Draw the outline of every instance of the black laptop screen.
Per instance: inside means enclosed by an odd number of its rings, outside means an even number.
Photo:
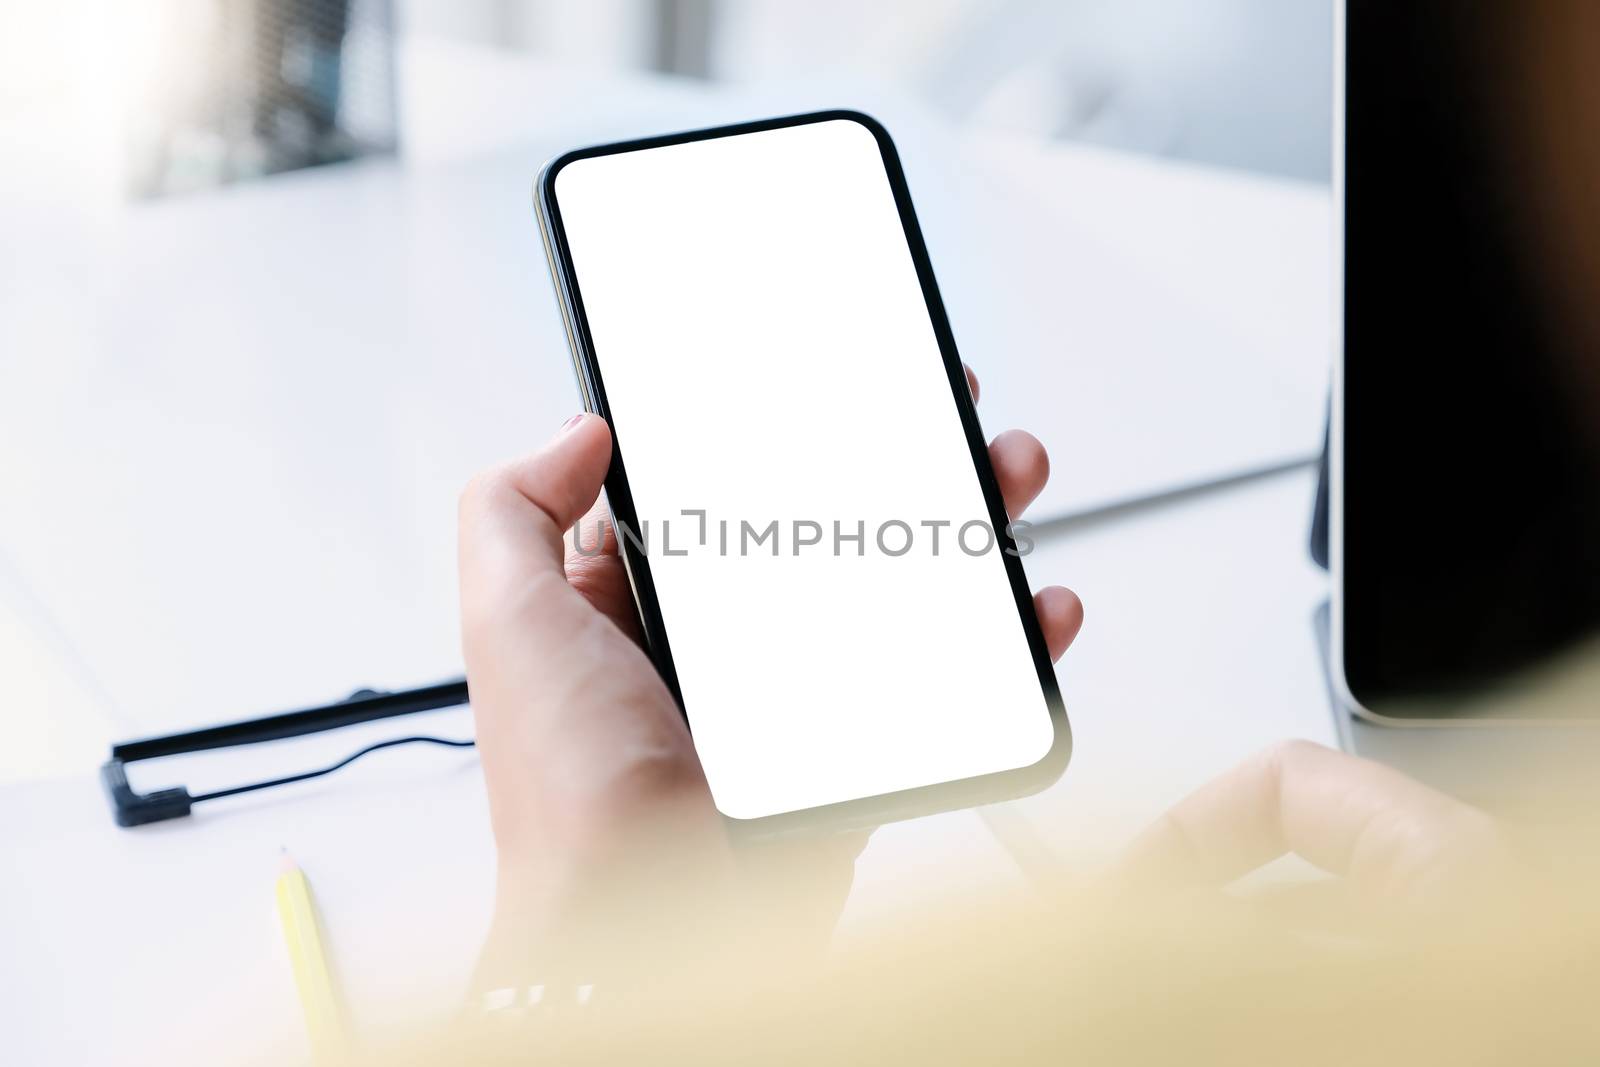
[[[1588,0],[1474,3],[1452,0],[1349,0],[1346,28],[1344,397],[1343,666],[1352,695],[1375,713],[1412,716],[1454,714],[1471,695],[1584,651],[1600,627],[1600,5]]]

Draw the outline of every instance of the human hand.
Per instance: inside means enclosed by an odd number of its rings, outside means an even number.
[[[702,884],[756,879],[764,885],[782,884],[814,906],[810,925],[830,926],[849,886],[851,866],[865,839],[855,835],[763,847],[756,857],[736,856],[729,846],[679,709],[642,648],[631,592],[609,520],[597,500],[609,464],[612,440],[603,419],[575,416],[541,451],[482,475],[463,494],[460,512],[460,563],[464,652],[499,861],[499,912],[517,914],[518,936],[543,936],[527,927],[562,925],[574,902],[591,898],[598,885],[692,877]],[[1013,430],[997,437],[989,450],[1008,513],[1016,519],[1043,488],[1049,473],[1044,448],[1029,434]],[[1067,589],[1052,586],[1037,593],[1034,606],[1053,659],[1062,655],[1082,624],[1082,603]],[[565,544],[564,533],[590,508],[584,554]],[[603,549],[595,554],[587,543],[598,525]]]
[[[1391,768],[1306,741],[1286,741],[1265,750],[1181,800],[1137,838],[1118,863],[1116,881],[1122,886],[1166,890],[1225,885],[1285,854],[1295,854],[1342,880],[1338,886],[1362,910],[1407,918],[1453,910],[1521,866],[1500,823],[1487,814],[1413,780]]]

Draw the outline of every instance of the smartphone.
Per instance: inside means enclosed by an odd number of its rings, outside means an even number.
[[[608,420],[616,444],[605,489],[651,657],[684,713],[718,809],[739,830],[757,834],[855,827],[1026,795],[1057,779],[1070,757],[1070,730],[1023,569],[1027,531],[1009,523],[894,144],[881,124],[859,112],[828,111],[579,149],[552,159],[536,180],[536,210],[585,406]],[[572,534],[582,552],[596,537],[581,526]]]

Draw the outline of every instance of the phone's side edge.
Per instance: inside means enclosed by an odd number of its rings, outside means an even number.
[[[612,455],[605,482],[605,491],[614,529],[640,529],[614,424],[611,419],[597,362],[594,358],[569,249],[566,243],[554,181],[566,165],[593,152],[581,149],[552,158],[540,171],[532,188],[535,212],[569,346],[573,367],[586,410],[605,418],[613,434]],[[648,654],[683,715],[683,701],[658,599],[644,553],[619,531],[617,550],[625,571]]]

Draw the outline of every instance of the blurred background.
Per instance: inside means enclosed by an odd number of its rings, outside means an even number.
[[[1314,180],[1328,177],[1332,18],[1329,0],[949,0],[788,3],[764,0],[152,0],[135,5],[86,0],[39,4],[8,0],[0,56],[0,143],[36,151],[8,154],[8,186],[32,175],[31,192],[77,200],[168,192],[397,147],[397,50],[402,40],[418,38],[484,49],[483,63],[529,56],[594,71],[651,72],[687,79],[740,84],[840,75],[892,85],[949,119]]]
[[[453,554],[454,495],[472,471],[537,441],[577,403],[527,195],[542,159],[577,144],[823,107],[862,107],[885,120],[898,140],[962,348],[983,375],[985,423],[1028,426],[1049,445],[1057,473],[1036,517],[1060,521],[1210,479],[1307,463],[1320,445],[1327,361],[1327,242],[1332,33],[1330,0],[819,0],[804,4],[759,0],[3,0],[0,33],[0,670],[7,681],[0,781],[87,773],[112,741],[338,698],[356,687],[417,685],[459,673]],[[1142,565],[1117,588],[1170,592]],[[1298,568],[1300,532],[1280,539]]]
[[[799,4],[770,0],[612,0],[576,5],[537,0],[473,0],[453,4],[414,0],[399,5],[411,28],[462,40],[593,63],[737,83],[842,73],[890,82],[956,121],[992,124],[1049,138],[1067,138],[1322,181],[1328,175],[1332,15],[1329,0],[980,0],[881,0],[867,4],[836,0]]]

